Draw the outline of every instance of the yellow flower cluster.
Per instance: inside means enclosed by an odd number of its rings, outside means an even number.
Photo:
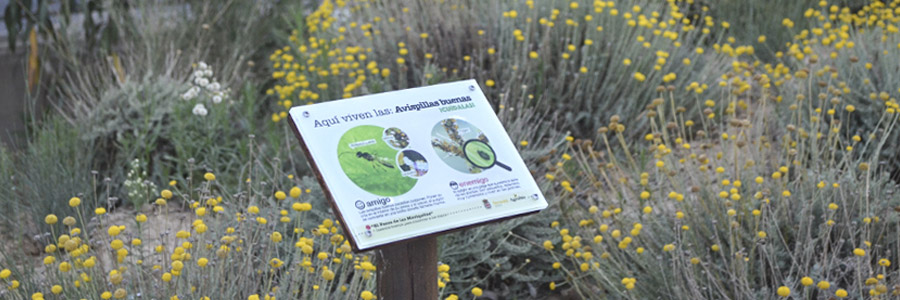
[[[308,213],[313,207],[304,196],[312,192],[296,186],[268,195],[274,199],[267,204],[244,206],[238,197],[216,194],[214,185],[204,183],[199,190],[181,192],[176,182],[160,193],[160,200],[185,201],[189,212],[182,212],[177,205],[154,205],[152,212],[134,213],[134,227],[112,222],[127,222],[120,211],[94,217],[101,227],[84,234],[79,226],[82,217],[78,210],[82,199],[72,198],[67,201],[77,214],[60,219],[54,214],[47,215],[44,221],[53,229],[53,242],[45,246],[44,266],[55,271],[46,277],[45,286],[28,287],[36,290],[34,299],[43,299],[45,293],[83,297],[88,296],[103,299],[124,299],[142,284],[159,287],[151,290],[140,288],[140,292],[146,297],[173,299],[184,298],[209,299],[218,293],[216,285],[207,281],[222,281],[234,275],[253,277],[248,283],[256,290],[259,282],[266,282],[268,292],[255,295],[261,299],[275,299],[275,295],[290,295],[280,291],[320,290],[346,295],[361,293],[361,298],[374,299],[374,294],[363,290],[374,285],[373,276],[376,268],[367,255],[354,255],[349,243],[341,233],[337,222],[327,219],[311,227],[305,220],[313,216]],[[0,281],[5,282],[7,289],[17,291],[22,284],[11,269],[0,269]],[[280,215],[281,221],[275,229],[264,222],[247,222],[250,215],[260,218]],[[449,265],[438,266],[443,285],[450,282]],[[216,180],[215,174],[207,173],[203,176],[206,183]],[[245,261],[263,261],[247,265]],[[107,258],[109,253],[114,254],[111,261]],[[174,223],[173,213],[180,221]],[[165,232],[158,236],[150,232]]]
[[[778,259],[774,253],[792,253],[790,264],[827,265],[827,257],[799,255],[794,248],[772,245],[788,239],[811,252],[844,240],[861,240],[864,244],[854,249],[839,248],[833,255],[858,263],[851,268],[864,273],[886,274],[890,258],[872,259],[892,255],[871,245],[888,242],[867,233],[897,224],[885,224],[884,213],[872,207],[886,207],[887,200],[874,200],[870,190],[854,190],[849,200],[844,184],[860,185],[873,180],[873,146],[886,142],[898,122],[896,93],[873,84],[878,81],[875,64],[865,62],[899,54],[892,47],[880,46],[875,51],[861,49],[860,44],[899,42],[900,0],[889,4],[875,2],[852,14],[848,8],[825,4],[807,12],[806,17],[820,22],[818,27],[802,30],[778,57],[778,63],[765,63],[755,58],[753,46],[737,46],[731,37],[712,44],[713,54],[732,58],[708,83],[702,79],[684,82],[677,71],[652,73],[645,68],[627,72],[637,84],[650,81],[655,73],[663,85],[656,88],[657,96],[641,115],[650,123],[649,131],[640,135],[647,144],[629,146],[628,141],[610,139],[610,134],[619,135],[619,117],[597,131],[598,136],[567,143],[561,151],[579,159],[561,159],[549,163],[542,183],[570,213],[564,221],[579,227],[559,230],[560,236],[544,241],[542,246],[557,261],[553,265],[575,289],[589,282],[571,273],[573,269],[603,276],[656,276],[648,273],[636,273],[633,266],[648,266],[640,254],[647,252],[670,253],[659,257],[675,270],[661,272],[690,281],[711,270],[694,267],[709,263],[754,268]],[[775,296],[790,297],[795,284],[813,286],[813,277],[797,274],[800,281],[766,287]],[[636,65],[661,66],[652,71],[665,70],[671,54],[659,49],[653,61],[644,63],[627,58],[621,63],[630,68]],[[867,293],[872,297],[892,293],[882,279],[876,276],[866,279]],[[871,119],[876,128],[855,129],[847,121],[851,116]],[[636,16],[642,9],[618,12],[635,27],[646,23]],[[625,277],[620,287],[600,284],[609,289],[632,290],[634,278]],[[797,223],[812,231],[817,238],[798,238]],[[712,30],[717,23],[709,17],[701,17],[702,31]],[[825,275],[816,287],[829,291],[831,277]],[[848,297],[848,290],[839,289],[828,292],[839,298]],[[855,231],[837,234],[837,223]],[[683,97],[671,92],[682,88],[691,93]],[[784,20],[783,26],[796,26],[791,20]],[[698,59],[688,58],[682,65],[689,65]],[[727,271],[713,271],[721,276],[730,276]],[[646,36],[637,36],[638,43],[648,40]],[[724,29],[732,26],[726,22],[718,22]],[[696,297],[688,292],[675,297]],[[582,237],[594,242],[583,246]],[[759,282],[744,283],[757,289]],[[868,143],[868,151],[856,150]],[[780,124],[777,134],[769,131]],[[859,102],[859,94],[870,101]],[[703,47],[694,52],[704,55]],[[642,153],[640,160],[631,153]]]

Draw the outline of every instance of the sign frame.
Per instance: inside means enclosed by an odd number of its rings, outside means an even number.
[[[304,106],[296,106],[291,108],[288,119],[291,129],[298,140],[305,157],[322,189],[323,193],[328,201],[345,234],[345,237],[355,253],[373,250],[382,250],[395,245],[410,242],[420,242],[445,234],[502,221],[538,213],[549,206],[538,186],[539,200],[543,201],[544,207],[526,212],[513,214],[497,218],[415,236],[364,248],[360,248],[356,237],[349,228],[349,224],[338,205],[331,187],[325,179],[321,171],[319,162],[314,159],[309,147],[307,139],[303,135],[295,122],[295,112],[302,114],[307,114],[307,112],[299,112]],[[468,84],[468,91],[478,93],[486,100],[486,96],[480,89],[474,79],[467,80],[409,89],[392,91],[364,96],[361,97],[419,89],[425,89],[445,85],[459,85]],[[498,118],[492,106],[491,111],[494,118]],[[521,155],[516,151],[516,159],[521,161]],[[526,170],[530,179],[534,180],[533,175]],[[349,98],[338,101],[360,99]],[[507,134],[501,123],[501,129]]]

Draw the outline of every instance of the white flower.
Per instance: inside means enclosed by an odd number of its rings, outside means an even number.
[[[198,62],[198,65],[197,63],[199,69],[207,69],[208,67],[208,66],[205,62],[201,61],[202,62]]]
[[[201,77],[202,78],[199,78],[195,79],[194,83],[202,87],[206,87],[209,83],[209,80]]]
[[[216,95],[212,97],[212,102],[216,104],[218,104],[222,102],[222,96],[218,95]]]
[[[213,73],[211,69],[207,69],[204,71],[204,75],[208,77],[210,77],[214,74]]]
[[[195,78],[200,78],[204,77],[204,72],[200,70],[196,70],[198,71],[193,72],[192,77]]]
[[[208,112],[207,110],[202,103],[198,103],[193,109],[192,112],[194,115],[201,116],[206,116]]]
[[[221,87],[219,83],[217,82],[211,82],[207,87],[209,90],[214,92],[218,91]]]
[[[183,100],[190,100],[198,96],[199,92],[200,92],[200,88],[195,86],[190,89],[181,96]]]

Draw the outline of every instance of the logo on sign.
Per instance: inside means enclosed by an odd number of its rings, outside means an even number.
[[[452,180],[449,184],[450,188],[454,190],[458,189],[459,186],[457,182],[453,181]]]
[[[363,201],[359,200],[358,199],[355,203],[356,208],[360,209],[361,210],[365,208],[366,206],[366,205]]]

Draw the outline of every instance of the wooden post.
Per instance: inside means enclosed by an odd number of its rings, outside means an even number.
[[[377,298],[383,300],[406,299],[437,299],[438,295],[437,280],[437,240],[434,235],[422,238],[387,246],[378,251],[377,258]]]

